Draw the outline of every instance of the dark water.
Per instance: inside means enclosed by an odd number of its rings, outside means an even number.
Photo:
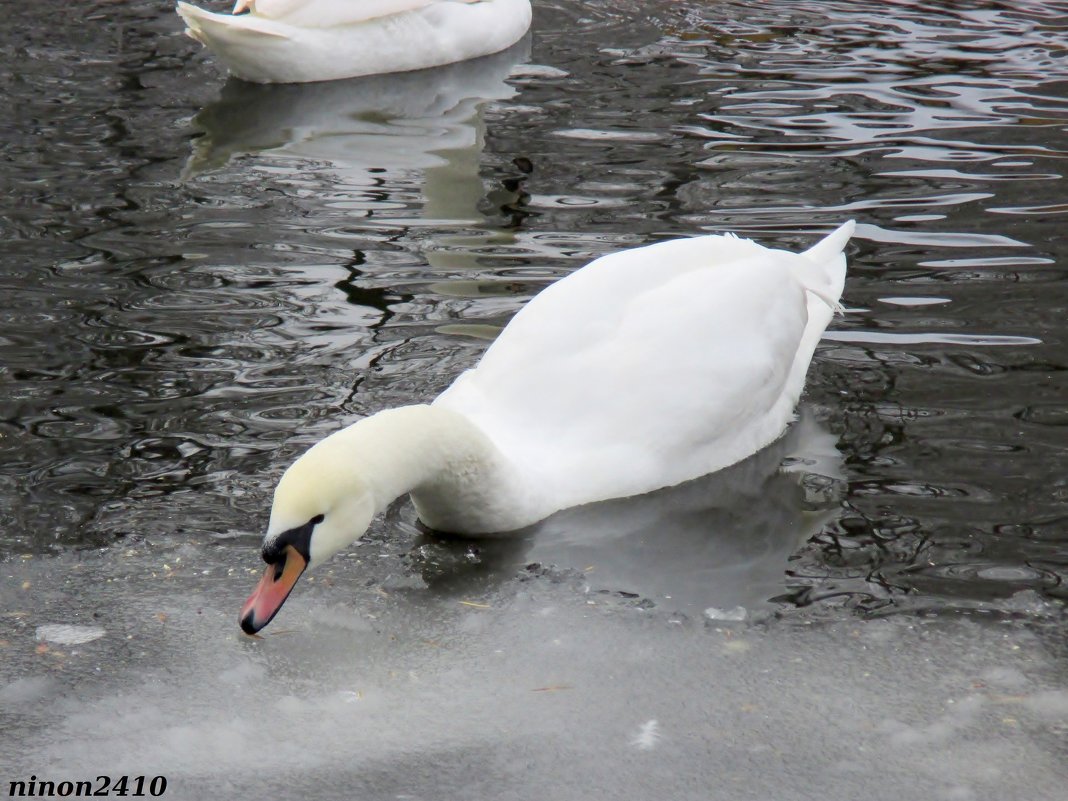
[[[1068,566],[1068,349],[1066,129],[1066,3],[659,2],[536,0],[532,39],[497,57],[421,74],[303,87],[260,87],[225,81],[165,4],[42,2],[5,6],[3,86],[10,110],[0,130],[0,282],[0,528],[3,682],[39,675],[43,685],[8,685],[7,733],[38,737],[20,768],[42,772],[45,760],[104,769],[89,746],[69,746],[117,700],[141,704],[180,652],[161,624],[197,643],[181,660],[187,676],[231,676],[235,686],[270,676],[309,707],[279,707],[298,730],[337,701],[308,701],[299,663],[225,660],[250,651],[233,627],[277,476],[298,451],[341,424],[388,406],[430,399],[479,356],[489,338],[538,289],[602,253],[671,236],[731,230],[773,246],[801,248],[844,218],[857,218],[844,306],[814,361],[804,402],[811,436],[681,495],[554,520],[517,546],[442,544],[419,533],[409,506],[398,505],[361,546],[286,607],[317,669],[336,679],[338,659],[357,660],[386,687],[414,645],[455,635],[481,663],[525,647],[515,636],[446,614],[457,598],[511,606],[512,622],[552,641],[539,614],[554,604],[625,673],[626,699],[644,698],[642,653],[673,654],[682,692],[701,694],[701,635],[682,644],[619,621],[636,610],[690,626],[706,607],[764,609],[797,621],[830,620],[834,659],[799,675],[778,655],[761,664],[786,687],[847,663],[852,624],[881,655],[867,669],[885,675],[938,669],[1024,701],[979,700],[923,727],[911,718],[958,689],[947,677],[894,688],[822,687],[821,699],[905,697],[908,710],[848,721],[844,730],[873,748],[901,746],[879,772],[837,752],[836,721],[791,757],[778,784],[706,739],[657,771],[645,796],[700,797],[734,768],[732,798],[803,797],[809,771],[833,776],[822,797],[895,797],[917,790],[943,798],[1041,797],[1065,778],[1056,732],[1066,724],[1060,627]],[[421,753],[429,766],[412,797],[432,797],[437,775],[469,797],[499,797],[523,762],[538,769],[542,787],[566,794],[567,772],[596,762],[602,787],[621,780],[596,742],[566,756],[496,730],[485,708],[452,741],[418,718],[452,720],[457,712],[444,696],[407,695],[373,718],[388,729],[390,709],[422,735],[379,751],[363,797],[405,798],[398,754]],[[156,718],[124,718],[100,752],[105,765],[182,772],[205,782],[256,768],[255,752],[217,745],[247,739],[255,720],[223,725],[206,711],[176,734],[164,699]],[[58,657],[66,672],[33,649],[37,625],[98,622],[128,635],[82,659]],[[756,732],[745,759],[757,762],[776,729],[811,730],[802,691]],[[352,786],[337,760],[369,743],[341,738],[321,755],[329,798]],[[1001,747],[1002,773],[983,777],[991,756],[973,741],[1014,719],[1026,736]],[[947,626],[957,613],[1012,626],[916,635],[900,611]],[[353,612],[388,598],[381,618],[418,633],[403,649]],[[538,736],[553,734],[561,719],[518,700],[502,702]],[[170,731],[146,768],[124,754],[130,739]],[[573,707],[570,725],[609,720],[623,700],[594,694],[589,719]],[[324,629],[337,638],[378,636],[369,653],[313,645]],[[456,667],[430,661],[454,699],[471,697]],[[447,771],[494,753],[477,786]],[[984,661],[1008,635],[1027,666]],[[515,655],[508,665],[532,685],[556,686]],[[688,707],[689,726],[741,713]],[[817,646],[789,628],[785,645],[814,660]],[[585,601],[611,609],[601,630],[584,616]],[[744,696],[721,655],[713,672]],[[103,686],[83,710],[64,698]],[[510,746],[501,751],[479,738],[491,730]],[[947,764],[938,748],[969,741]],[[705,759],[693,787],[676,781]],[[1029,722],[1020,708],[1061,712]],[[636,710],[624,746],[647,717]],[[575,664],[602,671],[574,646]]]
[[[831,594],[859,605],[975,605],[1027,589],[1059,598],[1068,554],[1064,362],[1068,301],[1062,253],[1065,100],[1064,11],[1055,4],[893,5],[893,14],[848,3],[656,5],[615,3],[539,4],[530,68],[525,46],[493,59],[424,75],[298,87],[221,86],[210,60],[182,37],[171,13],[148,4],[96,3],[77,21],[47,2],[15,8],[3,45],[13,67],[5,87],[15,111],[3,139],[4,418],[0,547],[9,554],[50,552],[180,529],[193,539],[259,529],[276,474],[300,447],[343,422],[385,406],[431,398],[480,353],[486,337],[540,287],[599,253],[672,235],[731,230],[792,248],[847,216],[860,221],[845,298],[848,308],[816,360],[806,396],[838,437],[848,481],[842,518],[804,548],[792,569],[800,603]],[[531,160],[535,172],[520,184],[517,156]]]

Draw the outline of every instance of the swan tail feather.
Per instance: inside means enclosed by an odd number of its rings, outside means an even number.
[[[799,277],[803,287],[828,305],[833,313],[841,313],[843,309],[839,302],[844,286],[846,262],[843,251],[855,229],[855,221],[849,220],[812,247],[800,254],[804,262],[799,272]]]
[[[815,245],[800,254],[808,259],[818,262],[823,262],[832,259],[840,254],[854,233],[855,227],[855,221],[850,219]]]
[[[281,25],[274,21],[245,14],[238,16],[210,12],[189,3],[178,0],[176,10],[186,24],[186,33],[196,40],[209,47],[239,37],[247,38],[264,36],[276,38],[289,38]]]

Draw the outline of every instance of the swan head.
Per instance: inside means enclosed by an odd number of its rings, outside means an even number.
[[[338,448],[330,447],[329,438],[307,452],[287,469],[275,490],[268,530],[262,545],[262,555],[267,567],[259,583],[242,608],[239,620],[241,628],[248,634],[255,634],[273,619],[305,570],[319,565],[363,535],[375,514],[374,498],[369,482],[350,464],[339,464]]]

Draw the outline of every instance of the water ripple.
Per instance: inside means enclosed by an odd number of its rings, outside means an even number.
[[[933,344],[990,346],[1017,346],[1042,344],[1042,340],[1034,337],[1017,336],[971,335],[965,334],[923,333],[871,332],[851,330],[852,331],[828,331],[824,338],[830,341],[898,345]]]

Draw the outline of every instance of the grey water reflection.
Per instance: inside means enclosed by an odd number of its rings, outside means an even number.
[[[529,37],[502,53],[426,71],[308,85],[260,85],[229,79],[218,98],[194,117],[192,125],[204,133],[195,142],[184,172],[187,178],[223,167],[235,157],[267,153],[277,157],[327,163],[349,187],[372,188],[387,185],[396,172],[418,173],[425,183],[427,217],[431,219],[481,221],[477,206],[483,194],[477,166],[485,135],[480,109],[489,100],[508,100],[517,90],[506,81],[512,68],[529,58]],[[348,208],[355,215],[366,209],[355,203]]]
[[[477,540],[431,538],[415,548],[412,563],[433,593],[472,598],[514,578],[520,566],[529,574],[582,585],[596,594],[626,599],[647,610],[658,606],[695,617],[734,614],[738,620],[773,608],[769,601],[785,591],[785,570],[793,553],[838,515],[843,476],[834,437],[806,410],[785,436],[753,457],[718,473],[642,496],[598,503],[562,511],[513,537]]]
[[[778,442],[742,463],[720,473],[647,496],[574,509],[556,515],[535,528],[528,560],[583,569],[590,583],[606,590],[623,590],[645,603],[652,602],[692,614],[721,611],[766,611],[769,601],[785,591],[785,569],[796,550],[837,516],[842,475],[835,437],[807,414]]]

